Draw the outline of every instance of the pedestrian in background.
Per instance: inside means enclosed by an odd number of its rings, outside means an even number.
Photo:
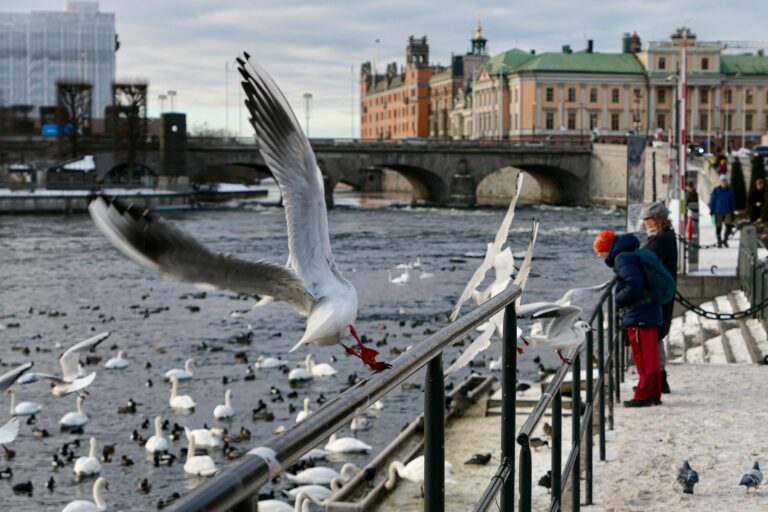
[[[711,194],[709,204],[710,213],[715,216],[716,234],[718,247],[728,247],[727,241],[731,233],[735,208],[735,202],[733,190],[729,187],[728,180],[725,176],[721,176],[719,186],[714,188]],[[725,228],[724,237],[722,234],[723,225]]]
[[[621,325],[626,331],[639,379],[633,399],[624,402],[624,407],[643,407],[661,404],[661,370],[658,351],[658,327],[662,321],[661,307],[646,296],[647,282],[640,258],[635,252],[640,246],[639,240],[632,233],[616,236],[613,231],[607,230],[598,234],[594,241],[593,247],[598,256],[613,270],[617,277],[615,292],[615,304],[619,308]]]
[[[754,224],[760,217],[762,208],[765,202],[766,195],[765,186],[765,182],[762,178],[755,181],[755,187],[749,197],[750,215],[750,221]]]
[[[665,268],[673,278],[676,286],[678,250],[676,238],[673,226],[669,218],[670,211],[663,202],[656,202],[645,207],[642,213],[642,217],[648,238],[644,246],[655,253]],[[662,315],[662,322],[658,328],[658,351],[661,370],[661,387],[662,393],[670,393],[666,370],[666,352],[664,346],[664,340],[670,330],[675,299],[673,298],[668,302],[661,305]],[[698,208],[698,197],[695,202]],[[692,186],[692,181],[687,183]]]
[[[688,181],[686,184],[686,210],[687,216],[686,237],[688,241],[693,241],[693,231],[696,224],[697,226],[699,219],[699,198],[693,181]]]
[[[718,169],[718,173],[722,176],[726,176],[728,172],[728,167],[727,160],[724,156],[720,159],[720,163]]]

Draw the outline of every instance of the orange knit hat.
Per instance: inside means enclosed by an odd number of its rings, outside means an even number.
[[[604,230],[597,235],[594,241],[593,246],[595,252],[609,252],[612,244],[615,238],[615,233],[611,230]]]

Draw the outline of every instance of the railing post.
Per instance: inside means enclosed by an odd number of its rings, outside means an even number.
[[[573,472],[571,476],[572,504],[572,512],[579,512],[580,508],[580,472],[581,474],[580,461],[581,456],[580,449],[580,413],[581,409],[580,398],[580,386],[581,356],[580,351],[577,351],[572,363],[572,451],[575,455],[573,467]]]
[[[248,497],[231,509],[232,512],[257,512],[258,508],[258,493]]]
[[[593,436],[594,402],[593,364],[594,354],[594,333],[591,331],[587,333],[586,344],[586,359],[585,363],[586,377],[586,401],[590,408],[590,415],[584,420],[587,422],[585,455],[586,460],[585,505],[592,505],[592,482],[593,460]]]
[[[614,324],[616,340],[618,347],[619,358],[618,365],[620,377],[619,383],[624,383],[625,377],[625,360],[626,356],[622,330],[621,329],[620,315],[617,308],[614,307]],[[621,403],[620,394],[620,386],[617,384],[617,403]]]
[[[532,502],[532,469],[531,450],[529,445],[527,443],[521,447],[520,458],[519,480],[520,498],[520,512],[531,512]]]
[[[604,319],[603,308],[601,304],[597,318],[599,324],[598,331],[598,362],[600,383],[599,392],[599,457],[601,461],[606,461],[605,433],[605,422],[606,418],[605,409],[605,353],[604,330],[603,325]]]
[[[502,350],[502,407],[501,430],[501,458],[510,461],[511,469],[510,476],[503,486],[501,494],[501,510],[508,512],[513,512],[515,507],[514,485],[515,479],[515,470],[514,466],[515,456],[516,432],[515,418],[516,410],[516,367],[517,345],[517,325],[514,301],[505,308],[504,321],[504,336]],[[426,507],[425,510],[432,510]]]
[[[551,459],[551,496],[552,500],[556,499],[558,505],[557,510],[560,511],[562,500],[562,485],[561,481],[562,461],[562,391],[558,389],[553,399],[552,410],[552,436]]]
[[[445,394],[443,372],[442,352],[428,362],[425,380],[424,446],[425,463],[424,468],[424,504],[425,510],[442,512],[445,508],[445,495],[444,491],[445,479],[445,453],[444,449],[445,433]]]

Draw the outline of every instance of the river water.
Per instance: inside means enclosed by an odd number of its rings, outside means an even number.
[[[258,355],[282,356],[292,367],[302,361],[308,350],[285,354],[303,332],[304,322],[286,306],[273,304],[242,318],[230,318],[229,312],[253,304],[226,292],[208,292],[203,299],[192,297],[198,290],[148,272],[124,258],[98,233],[87,215],[0,217],[0,260],[2,264],[2,299],[0,313],[0,356],[4,371],[16,364],[32,359],[36,371],[58,373],[57,355],[67,346],[103,330],[113,333],[95,352],[104,359],[86,371],[100,371],[83,406],[90,419],[82,436],[58,432],[58,421],[66,412],[75,410],[75,396],[55,398],[44,381],[17,387],[18,400],[36,401],[44,406],[35,426],[49,430],[50,438],[34,438],[31,427],[23,423],[19,438],[12,445],[18,455],[0,466],[13,468],[13,479],[0,481],[3,510],[59,510],[72,499],[91,499],[92,480],[75,483],[71,465],[54,471],[50,458],[65,441],[84,439],[77,455],[86,455],[88,436],[95,436],[100,444],[116,444],[113,462],[102,464],[102,474],[110,480],[110,491],[105,496],[110,510],[155,510],[158,500],[201,483],[184,475],[181,460],[171,467],[154,467],[143,448],[128,438],[135,428],[146,439],[153,433],[140,425],[158,414],[188,427],[223,426],[236,433],[243,425],[253,433],[253,441],[236,446],[245,450],[267,439],[278,425],[292,426],[296,413],[289,411],[289,403],[299,408],[306,396],[315,410],[319,396],[331,397],[344,389],[350,373],[366,374],[359,361],[344,356],[340,347],[312,348],[318,362],[328,362],[333,355],[339,375],[296,388],[298,397],[279,403],[269,402],[271,385],[282,389],[284,398],[291,389],[284,373],[260,371],[254,381],[244,381],[245,365],[236,361],[235,353],[243,351],[251,364]],[[357,287],[359,298],[358,331],[376,341],[388,334],[388,344],[378,347],[384,359],[394,359],[389,350],[413,344],[445,324],[447,314],[479,261],[465,256],[481,252],[494,235],[504,213],[502,209],[455,209],[411,207],[394,201],[341,193],[329,217],[332,247],[341,270]],[[533,217],[542,221],[533,268],[546,277],[529,280],[524,301],[555,299],[568,287],[595,284],[611,277],[608,269],[592,255],[591,243],[598,230],[622,227],[623,214],[613,209],[534,207],[519,208],[509,238],[517,258],[525,250]],[[213,249],[244,257],[284,262],[288,253],[282,208],[248,202],[226,208],[166,213],[167,217]],[[422,392],[399,390],[384,400],[384,409],[372,428],[357,435],[378,450],[422,409]],[[198,360],[194,380],[180,384],[180,393],[191,395],[198,405],[189,416],[172,412],[168,405],[169,387],[161,378],[166,369],[181,367],[188,356]],[[419,257],[432,279],[419,279],[415,270],[409,285],[389,284],[386,271]],[[211,414],[229,386],[238,415],[231,424],[218,425]],[[126,350],[130,365],[123,371],[105,371],[103,364],[118,348]],[[261,398],[275,415],[274,422],[252,421],[250,411]],[[522,378],[536,376],[531,353],[519,359]],[[11,485],[32,480],[35,490],[32,496],[12,494]],[[116,409],[131,398],[140,403],[137,414],[120,415]],[[10,401],[6,395],[0,403],[0,423],[7,421]],[[137,486],[145,476],[153,486],[149,494],[138,493]],[[558,360],[553,353],[543,353],[544,363],[554,366]],[[239,333],[250,333],[250,345],[233,340]],[[498,357],[501,347],[494,341],[487,355]],[[43,484],[53,475],[57,485],[52,493]],[[119,465],[122,454],[136,462],[132,467]],[[460,350],[453,346],[444,357],[447,364]],[[221,467],[230,462],[217,452],[213,457]],[[369,456],[352,456],[348,459],[363,465]],[[176,454],[186,443],[178,440],[170,446]],[[234,381],[223,385],[224,376]],[[410,380],[420,382],[421,373]]]

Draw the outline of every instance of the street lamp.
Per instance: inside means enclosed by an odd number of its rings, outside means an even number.
[[[306,125],[305,123],[307,139],[310,135],[309,119],[310,121],[310,101],[312,98],[312,93],[307,92],[302,96],[305,100],[305,107]]]
[[[640,120],[640,106],[641,100],[639,90],[636,90],[634,99],[635,107],[634,119],[635,129],[635,134],[639,134]]]
[[[533,100],[532,105],[532,140],[535,140],[536,120],[536,108],[537,102]]]
[[[585,106],[585,102],[583,101],[581,102],[580,103],[580,137],[583,143],[584,135],[584,128]]]
[[[84,51],[80,52],[76,61],[77,71],[77,77],[80,82],[84,82],[84,77],[83,64],[87,59],[87,52]]]
[[[174,97],[176,96],[177,92],[174,90],[169,90],[167,93],[170,103],[170,112],[174,112]]]
[[[167,98],[168,97],[164,94],[160,94],[158,97],[158,98],[160,102],[160,113],[163,114],[164,112],[164,103]]]

